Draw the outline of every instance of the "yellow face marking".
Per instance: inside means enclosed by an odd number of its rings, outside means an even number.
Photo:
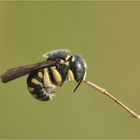
[[[42,72],[38,72],[38,77],[43,78],[43,76]]]
[[[57,84],[57,85],[61,85],[62,83],[62,78],[60,74],[56,69],[57,68],[52,67],[51,69],[54,77]]]
[[[44,79],[44,85],[47,87],[52,85],[48,71],[48,68],[44,69],[44,76],[43,81]]]
[[[34,88],[32,87],[28,87],[28,90],[31,92],[35,91],[34,90]]]
[[[75,57],[73,56],[71,61],[74,62],[75,61]]]
[[[67,55],[65,59],[67,61],[71,56],[72,55]]]
[[[72,71],[70,69],[68,72],[68,80],[70,81],[74,81],[74,75]]]
[[[36,79],[34,77],[31,81],[35,84],[43,86],[42,85],[42,83]]]

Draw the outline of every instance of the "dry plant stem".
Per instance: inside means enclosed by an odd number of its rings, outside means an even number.
[[[137,119],[140,119],[140,115],[139,115],[126,106],[121,102],[113,96],[107,91],[103,88],[102,88],[95,84],[89,81],[86,80],[82,81],[86,84],[99,91],[110,98],[111,99],[113,100],[119,105],[131,114],[131,116]]]

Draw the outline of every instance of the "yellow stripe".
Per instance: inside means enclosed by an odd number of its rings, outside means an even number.
[[[67,61],[65,61],[61,59],[59,62],[59,64],[64,64],[68,66],[69,64],[69,62]]]
[[[68,66],[69,64],[69,62],[65,62],[65,65]]]
[[[71,56],[72,55],[67,55],[65,59],[67,61]]]
[[[49,75],[48,70],[48,68],[47,68],[45,69],[44,70],[44,76],[43,81],[44,79],[44,85],[47,87],[52,85]]]
[[[52,67],[51,69],[54,77],[57,84],[60,85],[62,84],[62,78],[60,74],[55,67]]]
[[[38,77],[43,78],[43,76],[42,72],[38,72]]]
[[[71,61],[74,62],[75,61],[75,57],[73,56]]]
[[[68,72],[68,80],[70,81],[74,81],[74,75],[72,71],[70,69]]]
[[[35,84],[43,86],[42,85],[42,83],[36,79],[34,77],[31,81]]]

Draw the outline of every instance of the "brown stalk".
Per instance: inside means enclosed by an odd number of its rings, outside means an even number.
[[[101,87],[100,87],[97,85],[89,81],[85,80],[82,82],[89,86],[97,90],[103,94],[107,96],[112,100],[113,100],[124,109],[130,114],[133,118],[140,119],[140,115],[136,113],[129,108],[117,99],[113,96],[105,89]]]

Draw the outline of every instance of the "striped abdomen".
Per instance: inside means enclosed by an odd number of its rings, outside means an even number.
[[[54,95],[56,88],[62,86],[65,81],[68,80],[70,81],[75,79],[74,78],[73,73],[70,71],[66,65],[60,65],[58,66],[54,66],[42,69],[37,70],[30,73],[27,79],[27,84],[29,92],[37,99],[43,101],[47,101],[52,99],[55,95]]]

